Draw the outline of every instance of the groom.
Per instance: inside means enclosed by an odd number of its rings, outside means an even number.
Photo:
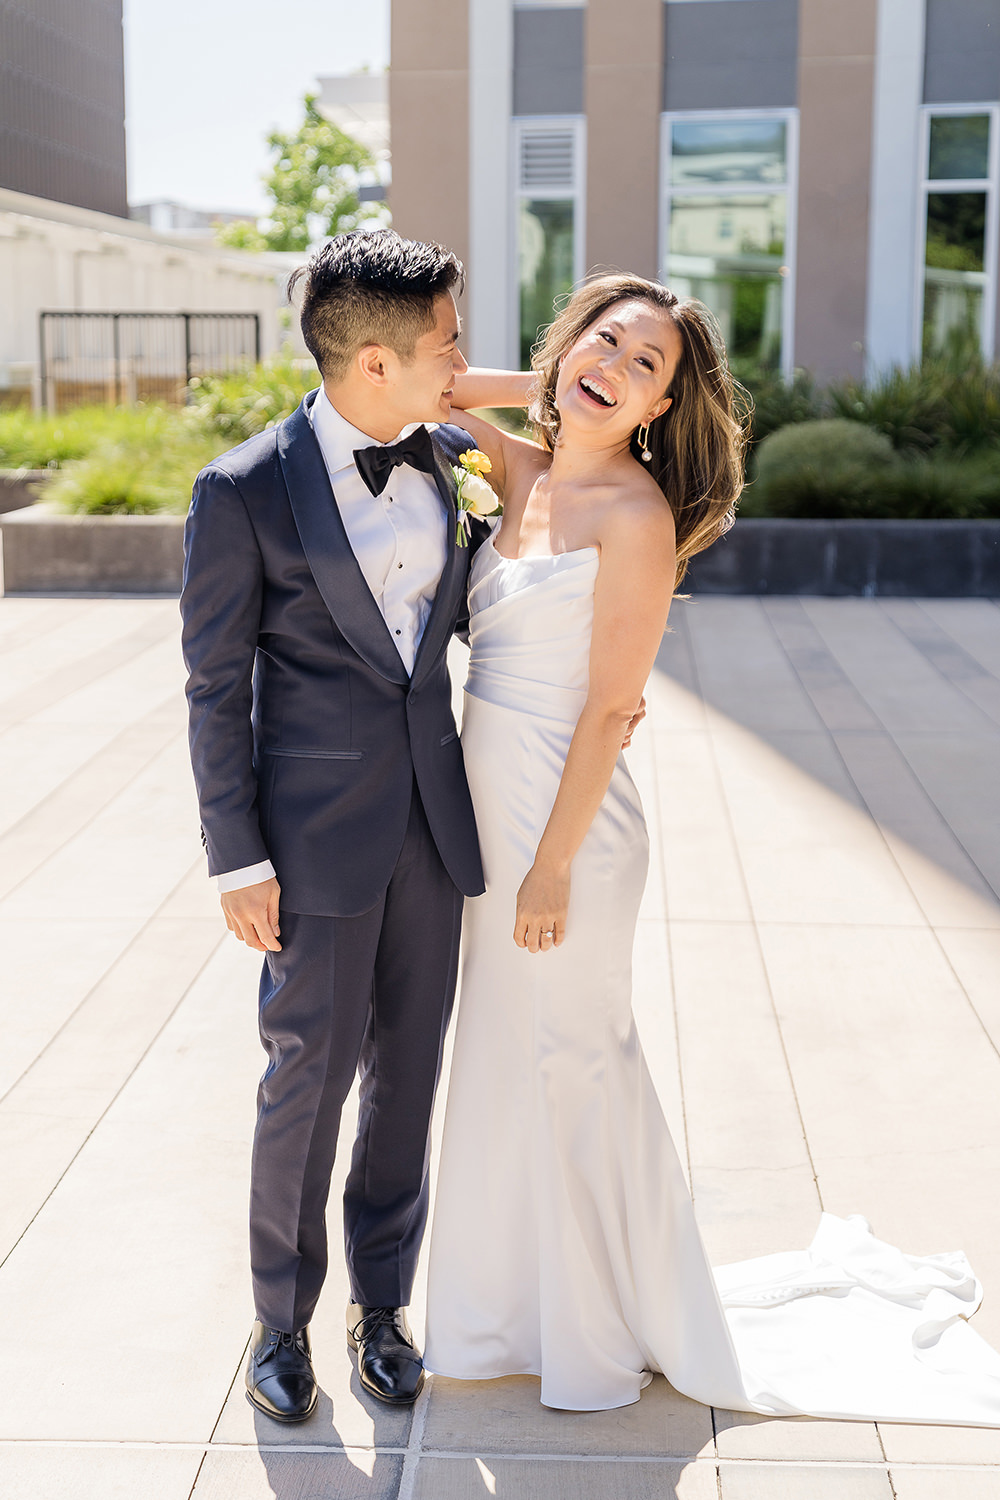
[[[257,1409],[284,1423],[307,1419],[317,1404],[308,1328],[328,1268],[325,1214],[342,1106],[359,1070],[362,1102],[344,1201],[344,1231],[351,1290],[347,1330],[365,1390],[389,1403],[412,1403],[425,1379],[405,1316],[426,1216],[429,1123],[456,978],[462,900],[484,889],[473,815],[451,703],[446,653],[464,603],[472,547],[457,546],[453,463],[472,440],[447,422],[454,377],[465,370],[454,293],[464,284],[461,263],[447,250],[382,231],[339,236],[305,267],[301,327],[324,380],[289,419],[215,460],[197,477],[187,528],[183,615],[191,752],[209,864],[231,932],[265,955],[260,988],[260,1034],[269,1059],[260,1087],[251,1179],[251,1261],[257,1314],[246,1375],[248,1398]]]

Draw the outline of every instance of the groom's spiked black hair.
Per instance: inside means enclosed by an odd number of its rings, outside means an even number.
[[[289,297],[301,283],[303,291],[300,319],[303,339],[324,377],[336,381],[343,377],[360,349],[375,344],[393,349],[405,363],[412,359],[417,339],[435,325],[434,303],[443,293],[464,289],[464,268],[454,253],[435,243],[406,240],[389,228],[372,231],[358,230],[331,238],[305,265],[294,272],[289,282]]]

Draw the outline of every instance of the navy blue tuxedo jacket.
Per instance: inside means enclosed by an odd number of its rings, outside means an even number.
[[[474,818],[451,701],[445,653],[464,612],[471,555],[486,532],[480,523],[468,548],[454,543],[455,483],[450,464],[474,442],[457,426],[440,426],[433,434],[437,486],[450,516],[448,556],[410,677],[352,551],[307,412],[315,392],[286,421],[221,456],[198,475],[185,531],[185,574],[181,603],[192,760],[211,875],[272,860],[286,911],[348,917],[371,909],[387,886],[403,842],[415,779],[441,858],[459,890],[473,896],[484,889]]]

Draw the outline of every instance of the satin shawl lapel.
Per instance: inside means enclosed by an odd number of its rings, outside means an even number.
[[[322,598],[345,638],[373,669],[391,681],[405,685],[410,680],[388,628],[352,550],[321,453],[307,413],[316,393],[308,394],[298,409],[279,426],[277,441],[278,453],[299,538]]]
[[[446,560],[428,619],[417,652],[412,679],[415,684],[448,641],[453,630],[457,606],[468,577],[467,566],[468,548],[460,548],[456,541],[457,506],[456,501],[456,483],[452,469],[432,432],[431,437],[435,461],[434,480],[447,509],[447,547]]]

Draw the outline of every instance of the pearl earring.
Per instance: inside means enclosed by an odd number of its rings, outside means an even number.
[[[641,455],[643,462],[648,463],[652,461],[652,453],[648,446],[649,434],[649,423],[641,425],[638,431],[637,438],[641,451]]]

